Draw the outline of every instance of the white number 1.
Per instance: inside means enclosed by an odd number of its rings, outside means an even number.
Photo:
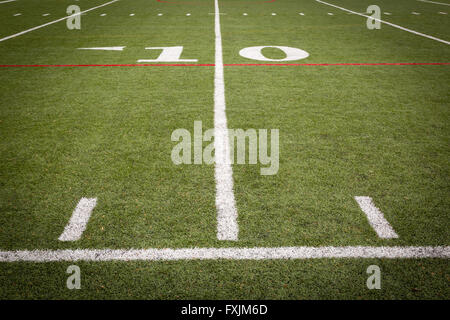
[[[195,59],[180,59],[183,50],[183,46],[175,46],[171,47],[147,47],[144,49],[151,50],[163,50],[157,59],[140,59],[136,62],[196,62],[199,60]]]

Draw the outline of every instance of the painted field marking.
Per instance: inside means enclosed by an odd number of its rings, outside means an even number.
[[[392,13],[386,12],[383,13],[386,15],[392,15]]]
[[[333,15],[333,13],[328,13],[328,15]]]
[[[446,3],[437,2],[425,0],[418,0],[418,1],[426,3],[429,3],[441,5],[450,6],[450,4]]]
[[[253,60],[262,61],[280,62],[301,60],[307,58],[309,55],[309,53],[303,50],[296,48],[281,46],[254,46],[252,47],[248,47],[240,50],[239,55],[245,58]],[[270,59],[263,55],[262,50],[265,48],[276,48],[281,51],[285,53],[285,57],[281,59]]]
[[[448,13],[444,12],[439,12],[439,14],[447,15],[446,14]]]
[[[88,222],[92,212],[95,207],[97,203],[97,198],[82,198],[77,205],[71,217],[69,222],[66,226],[63,232],[58,239],[61,241],[75,241],[80,239],[82,234],[86,228]]]
[[[414,12],[411,13],[414,15],[420,15],[420,13]]]
[[[440,39],[433,36],[428,35],[406,28],[405,28],[395,24],[363,14],[355,12],[351,10],[328,3],[320,0],[315,1],[326,5],[331,6],[336,8],[347,12],[351,12],[360,16],[374,20],[386,24],[404,31],[412,33],[426,38],[440,42],[445,44],[450,45],[450,42],[445,40]]]
[[[0,4],[2,4],[17,1],[15,0],[7,0],[3,1],[0,1]]]
[[[186,16],[190,16],[192,14],[188,13],[187,12]]]
[[[22,13],[17,13],[12,16],[20,16],[21,14]]]
[[[103,13],[99,15],[102,16],[102,17],[108,15],[106,13]]]
[[[243,13],[244,17],[245,16],[249,15],[247,13]]]
[[[0,65],[0,67],[198,67],[214,67],[216,64],[169,64],[164,64],[77,64],[55,65]]]
[[[80,12],[75,14],[58,19],[38,26],[34,27],[18,33],[5,37],[0,39],[0,42],[19,36],[27,33],[47,26],[67,19],[75,16],[80,15],[93,10],[103,7],[116,2],[120,0],[113,0],[103,4]]]
[[[196,62],[199,60],[197,59],[182,59],[180,58],[182,54],[183,50],[183,46],[174,46],[172,47],[147,47],[144,49],[149,50],[162,50],[162,51],[158,57],[159,58],[153,59],[139,59],[136,61],[140,63],[157,62]]]
[[[34,250],[0,251],[0,262],[46,262],[69,261],[165,261],[188,260],[265,260],[312,259],[349,258],[410,259],[437,258],[446,259],[450,258],[450,246],[439,246],[433,247],[429,246],[385,247],[374,247],[354,246],[352,247],[278,247],[270,248],[264,247],[242,248],[186,248],[172,249],[168,248],[162,249],[87,249],[65,250]]]
[[[450,65],[450,63],[308,63],[304,64],[298,63],[265,63],[253,64],[249,63],[247,64],[224,64],[224,66],[414,66],[437,65]]]
[[[136,14],[132,13],[128,16],[136,16],[134,15]]]
[[[80,48],[76,48],[79,50],[96,50],[113,51],[124,51],[122,50],[126,47],[124,46],[116,46],[114,47],[94,47]]]
[[[278,15],[275,13],[270,14],[273,16]]]
[[[46,13],[41,16],[49,16],[51,14],[48,13]]]
[[[214,90],[214,129],[215,165],[216,197],[215,201],[217,212],[217,238],[220,240],[231,240],[236,241],[238,238],[238,233],[237,212],[233,188],[233,183],[232,170],[230,156],[230,148],[227,123],[225,97],[224,71],[220,19],[218,0],[215,0],[215,67]]]
[[[306,14],[302,13],[299,13],[299,15],[304,16]]]
[[[380,238],[388,239],[393,238],[398,238],[397,234],[389,223],[384,217],[383,213],[376,207],[370,197],[362,196],[354,196],[355,199],[358,204],[363,212],[365,213],[370,224]]]
[[[162,16],[163,14],[162,13],[158,13],[158,16]]]

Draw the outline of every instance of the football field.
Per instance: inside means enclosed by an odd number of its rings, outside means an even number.
[[[450,1],[405,0],[0,0],[0,299],[450,299]],[[81,289],[68,289],[69,265],[80,268]],[[382,286],[373,290],[368,287],[369,266],[379,267]],[[381,9],[377,19],[369,9],[372,4]]]

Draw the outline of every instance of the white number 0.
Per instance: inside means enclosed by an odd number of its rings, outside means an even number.
[[[250,47],[240,50],[239,54],[243,57],[254,60],[265,61],[291,61],[303,59],[307,58],[310,54],[305,51],[297,48],[288,47],[284,46],[253,46],[255,47]],[[266,57],[262,54],[262,48],[275,48],[279,49],[285,53],[286,57],[282,59],[270,59]]]

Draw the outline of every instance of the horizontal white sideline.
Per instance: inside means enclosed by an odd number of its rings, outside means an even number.
[[[346,247],[279,247],[267,248],[263,247],[245,248],[210,248],[150,249],[87,249],[65,250],[0,251],[0,262],[41,262],[74,261],[162,261],[187,260],[215,260],[219,259],[240,260],[298,259],[339,258],[387,258],[392,259],[415,258],[450,258],[450,246],[425,247],[415,247],[411,246],[403,247],[379,247],[350,246]]]

